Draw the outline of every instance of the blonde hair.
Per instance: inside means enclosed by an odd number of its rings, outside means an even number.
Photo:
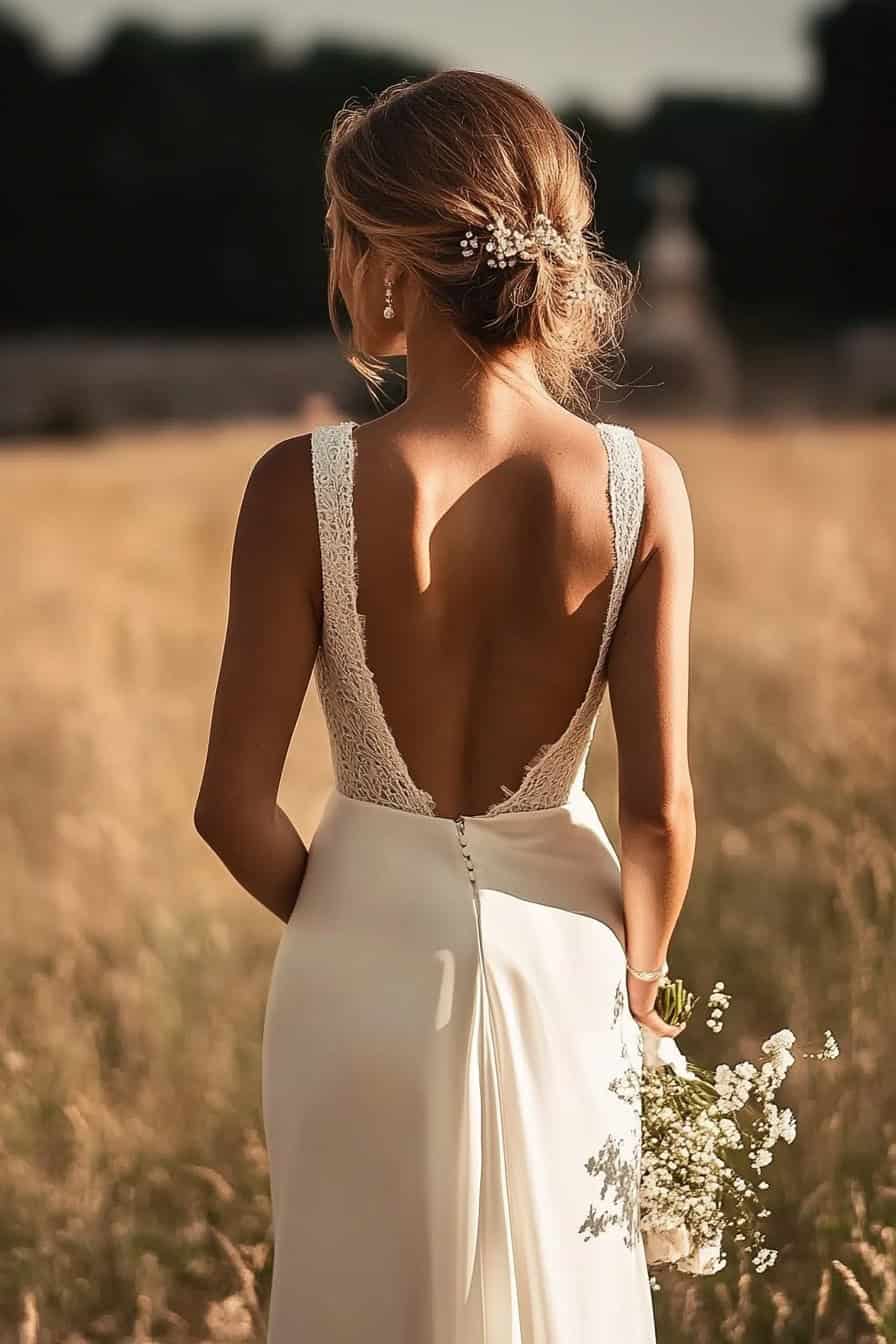
[[[404,80],[387,88],[366,107],[351,99],[335,116],[326,146],[325,187],[333,233],[328,292],[330,320],[338,337],[338,279],[345,269],[360,282],[371,246],[415,275],[439,312],[447,316],[480,360],[491,351],[522,344],[531,346],[539,375],[554,399],[584,411],[591,407],[590,383],[620,351],[623,319],[637,282],[627,265],[601,251],[601,236],[588,227],[594,215],[594,183],[580,142],[539,98],[509,79],[463,70],[448,70],[417,81]],[[539,249],[532,260],[502,270],[464,257],[459,242],[468,228],[481,232],[493,218],[502,214],[510,227],[526,229],[541,211],[563,232],[582,236],[585,246],[578,261]],[[347,358],[373,389],[381,387],[386,364],[348,346]],[[590,276],[596,287],[596,298],[570,302],[569,284]]]

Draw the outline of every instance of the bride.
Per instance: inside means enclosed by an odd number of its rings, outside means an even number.
[[[641,1028],[671,1036],[653,1007],[692,869],[696,824],[687,750],[688,661],[694,542],[687,490],[675,459],[627,426],[591,420],[586,379],[615,348],[632,277],[591,232],[592,182],[578,143],[539,99],[506,79],[456,69],[390,88],[366,107],[350,103],[336,115],[326,157],[331,312],[337,333],[348,318],[350,360],[374,386],[387,356],[407,355],[407,400],[377,419],[326,424],[270,447],[253,466],[240,509],[233,549],[229,613],[195,825],[238,881],[282,921],[264,1017],[262,1098],[271,1177],[274,1259],[267,1344],[650,1344],[656,1334],[639,1216]],[[335,781],[308,847],[277,802],[284,758],[313,671],[328,727]],[[618,855],[583,784],[590,746],[606,690],[618,747]],[[597,1235],[580,1235],[590,1207]]]

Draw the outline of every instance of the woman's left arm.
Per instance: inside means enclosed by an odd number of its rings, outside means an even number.
[[[243,888],[286,923],[296,902],[307,859],[307,848],[277,801],[285,758],[311,675],[319,643],[322,605],[320,557],[309,434],[275,444],[255,463],[246,486],[237,521],[231,563],[228,619],[212,713],[206,763],[194,811],[195,827]]]

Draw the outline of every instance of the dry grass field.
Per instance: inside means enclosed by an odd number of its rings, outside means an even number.
[[[276,439],[307,426],[291,421],[108,435],[76,448],[43,441],[19,447],[0,460],[0,505],[4,558],[0,733],[3,920],[0,924],[0,1344],[261,1340],[270,1275],[269,1194],[260,1112],[260,1044],[266,984],[280,926],[235,883],[194,832],[192,818],[224,625],[229,554],[238,503],[251,464]],[[638,421],[638,430],[677,456],[689,485],[697,535],[690,746],[700,827],[694,879],[672,949],[673,969],[704,996],[720,977],[734,997],[721,1037],[709,1034],[698,1011],[681,1047],[703,1062],[747,1057],[771,1031],[789,1024],[801,1049],[816,1049],[827,1026],[841,1043],[840,1059],[820,1064],[798,1058],[779,1096],[799,1117],[796,1143],[776,1150],[767,1233],[779,1262],[762,1277],[733,1261],[720,1277],[692,1281],[662,1273],[656,1303],[660,1344],[853,1344],[896,1339],[896,973],[894,544],[895,426],[776,424],[759,427]],[[281,801],[307,840],[332,777],[314,694],[309,695],[290,754]],[[616,840],[612,716],[602,716],[589,773],[589,787]]]

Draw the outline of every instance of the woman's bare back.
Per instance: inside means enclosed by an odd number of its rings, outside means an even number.
[[[458,427],[435,430],[394,413],[355,429],[354,512],[356,540],[358,609],[362,614],[367,658],[387,721],[414,783],[432,795],[439,815],[480,814],[519,785],[526,766],[540,748],[560,737],[588,691],[607,617],[613,578],[613,532],[608,504],[608,459],[603,441],[593,425],[556,407],[506,431],[477,437]]]

